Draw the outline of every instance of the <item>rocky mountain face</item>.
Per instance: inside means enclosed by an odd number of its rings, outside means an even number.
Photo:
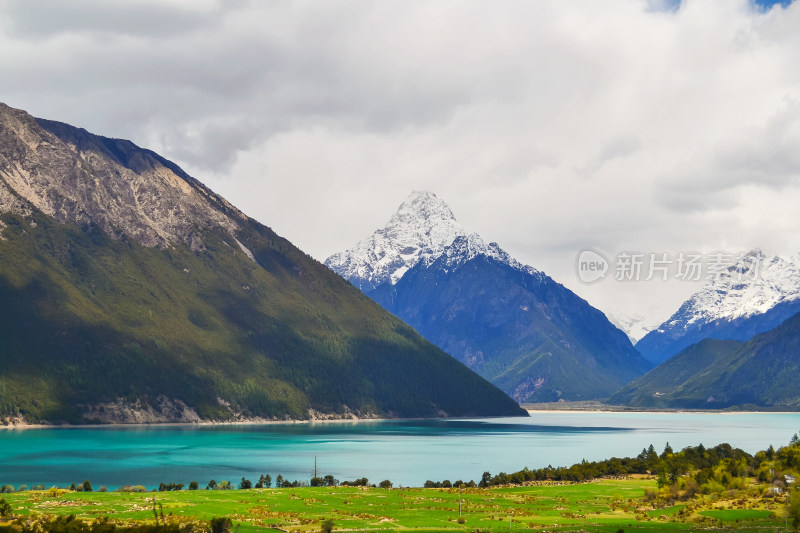
[[[705,339],[687,348],[660,365],[644,376],[627,385],[609,399],[609,403],[638,407],[681,408],[728,408],[798,410],[800,405],[800,360],[797,356],[800,351],[800,312],[770,331],[759,334],[748,341]]]
[[[0,184],[0,211],[28,215],[33,208],[61,222],[95,227],[111,235],[125,236],[147,246],[165,247],[174,242],[188,243],[194,251],[203,249],[202,232],[220,228],[234,234],[247,219],[243,214],[172,163],[150,151],[139,148],[129,141],[99,137],[62,123],[32,118],[26,113],[0,103],[0,170],[3,180]]]
[[[100,137],[69,125],[38,119],[0,103],[0,302],[0,419],[55,422],[104,422],[297,419],[321,417],[524,415],[512,399],[444,353],[289,242],[244,214],[167,160],[128,141]]]
[[[478,235],[465,232],[440,199],[429,193],[413,193],[400,207],[406,226],[395,224],[400,217],[396,212],[387,226],[346,252],[331,257],[326,263],[384,307],[414,327],[425,337],[521,402],[602,399],[651,368],[634,349],[626,335],[611,324],[602,313],[537,269],[519,263],[495,243],[487,243]],[[402,250],[422,250],[422,253],[407,253],[403,265],[381,277],[373,276],[385,257],[401,255]],[[436,226],[442,222],[446,229],[437,232]],[[428,217],[430,211],[447,216]],[[348,266],[360,264],[360,270]],[[440,236],[435,241],[427,235]]]
[[[681,306],[678,311],[656,329],[647,334],[635,346],[643,356],[654,363],[663,362],[688,347],[704,339],[747,340],[760,333],[773,329],[787,319],[800,311],[800,257],[795,256],[787,258],[771,255],[758,250],[748,253],[709,282]]]

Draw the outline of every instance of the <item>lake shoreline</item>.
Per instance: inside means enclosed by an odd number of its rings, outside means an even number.
[[[207,427],[279,425],[308,424],[341,423],[380,422],[394,420],[410,420],[408,419],[394,419],[365,417],[363,418],[326,418],[301,420],[297,419],[275,420],[257,418],[231,421],[163,422],[129,423],[70,424],[35,424],[24,422],[13,422],[8,425],[0,425],[0,430],[18,430],[23,431],[29,429],[56,429],[129,428],[172,427]]]
[[[307,425],[341,423],[359,424],[369,422],[409,421],[418,420],[489,420],[501,418],[528,418],[523,416],[518,417],[463,417],[441,418],[421,418],[331,417],[308,419],[289,419],[279,420],[256,418],[242,419],[230,421],[160,422],[128,423],[72,424],[32,424],[19,419],[12,420],[9,425],[0,425],[0,430],[21,431],[32,429],[106,429],[176,427],[219,427],[291,425]],[[523,406],[529,417],[538,414],[606,414],[613,413],[636,414],[697,414],[720,415],[753,414],[798,414],[798,411],[729,410],[697,409],[671,409],[665,408],[643,409],[635,409],[618,406],[595,406],[561,405],[551,407],[541,407],[548,404],[528,404]]]
[[[586,401],[588,402],[561,402],[520,404],[529,413],[563,412],[604,413],[672,413],[678,414],[683,413],[731,414],[746,413],[757,414],[761,413],[784,414],[796,414],[800,411],[788,411],[783,408],[772,410],[764,408],[758,409],[740,409],[734,408],[716,409],[655,407],[651,408],[631,407],[620,405],[612,405]]]

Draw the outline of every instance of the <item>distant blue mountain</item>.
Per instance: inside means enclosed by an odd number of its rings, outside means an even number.
[[[730,408],[800,410],[800,342],[800,312],[770,331],[758,334],[748,341],[706,339],[685,349],[644,376],[628,384],[610,398],[609,403],[638,407],[699,408]]]
[[[732,266],[720,276],[709,281],[706,286],[683,304],[675,314],[657,328],[649,333],[636,344],[637,350],[648,360],[657,364],[667,360],[688,347],[704,339],[734,340],[745,341],[760,333],[771,330],[800,311],[800,262],[795,258],[769,256],[761,251],[757,250],[745,255],[738,264]]]

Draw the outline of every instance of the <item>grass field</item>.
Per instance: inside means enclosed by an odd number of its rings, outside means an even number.
[[[411,530],[420,532],[437,531],[505,531],[526,529],[568,531],[695,531],[699,528],[734,527],[742,531],[777,531],[784,525],[783,515],[764,509],[735,510],[707,508],[691,515],[679,514],[683,506],[659,510],[646,507],[642,499],[644,489],[654,487],[653,479],[628,479],[624,480],[601,480],[583,484],[530,486],[487,489],[432,489],[413,488],[393,489],[342,487],[314,487],[217,491],[193,491],[134,493],[95,493],[32,491],[2,495],[18,514],[74,515],[90,520],[105,516],[127,522],[154,522],[153,497],[168,521],[181,522],[224,516],[231,518],[241,533],[272,528],[295,532],[319,531],[323,520],[333,519],[334,530],[369,531]]]

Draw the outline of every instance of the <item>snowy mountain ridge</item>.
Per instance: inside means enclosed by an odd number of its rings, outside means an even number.
[[[760,333],[770,330],[800,311],[800,258],[797,254],[786,257],[767,254],[760,250],[753,250],[740,258],[735,264],[724,269],[718,275],[709,279],[704,287],[681,305],[677,311],[657,328],[645,335],[636,345],[637,350],[650,361],[659,363],[670,358],[689,346],[708,338],[712,339],[745,341]]]
[[[386,225],[348,250],[331,255],[325,262],[327,266],[352,283],[363,290],[373,289],[387,282],[395,285],[406,272],[421,262],[427,267],[442,258],[448,268],[480,256],[485,255],[520,270],[537,273],[536,269],[522,265],[493,242],[488,244],[476,233],[470,233],[458,222],[447,204],[430,191],[413,191],[392,216]]]
[[[472,233],[468,235],[456,237],[451,244],[444,249],[439,256],[430,255],[422,259],[422,263],[426,268],[437,262],[443,269],[450,269],[470,261],[479,256],[485,256],[507,265],[517,270],[523,271],[533,275],[540,274],[538,270],[530,266],[524,265],[512,257],[495,242],[486,243],[478,233]]]
[[[797,255],[786,258],[775,255],[768,255],[760,250],[753,250],[741,258],[736,265],[730,266],[719,276],[710,280],[705,286],[682,305],[679,311],[657,329],[662,333],[668,328],[681,327],[685,329],[697,322],[707,323],[719,320],[731,320],[764,314],[779,304],[800,299],[800,259]]]

